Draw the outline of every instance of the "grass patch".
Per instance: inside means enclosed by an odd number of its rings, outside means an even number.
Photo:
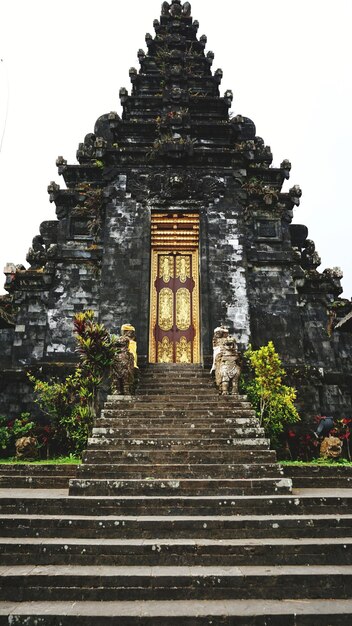
[[[336,466],[347,466],[352,467],[352,462],[350,462],[346,459],[327,460],[327,459],[318,458],[311,461],[299,461],[301,460],[294,461],[288,460],[279,461],[280,464],[284,466]]]
[[[52,465],[79,464],[82,462],[81,458],[69,455],[71,456],[61,457],[45,460],[46,459],[32,461],[28,460],[19,460],[14,457],[7,458],[3,459],[0,459],[0,464],[23,465],[31,464],[36,465]]]

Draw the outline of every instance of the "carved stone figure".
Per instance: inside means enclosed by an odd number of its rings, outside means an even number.
[[[342,450],[342,442],[339,438],[330,436],[324,438],[321,444],[320,449],[320,456],[324,458],[337,458],[341,456]]]
[[[32,239],[32,245],[29,249],[26,258],[27,262],[31,265],[31,269],[38,269],[44,266],[46,262],[47,258],[46,252],[44,246],[44,240],[39,234]]]
[[[316,270],[321,263],[321,259],[319,255],[316,251],[314,241],[307,239],[305,243],[305,248],[302,252],[301,257],[301,265],[303,269],[310,270]]]
[[[189,2],[185,2],[183,5],[182,10],[182,14],[187,17],[189,17],[191,14],[191,4]]]
[[[122,336],[124,337],[128,337],[129,341],[129,345],[128,348],[132,355],[133,355],[134,363],[134,368],[138,369],[137,358],[137,344],[135,330],[134,326],[130,324],[124,324],[121,328]]]
[[[168,16],[169,14],[170,8],[170,4],[166,1],[162,3],[161,11],[161,15],[164,16]]]
[[[229,331],[226,327],[222,326],[215,329],[213,339],[213,365],[211,371],[215,371],[215,381],[221,395],[234,395],[238,393],[238,382],[241,371],[240,359],[235,338],[229,335]]]
[[[223,326],[215,328],[212,341],[213,349],[213,360],[212,367],[210,373],[215,372],[216,359],[221,350],[222,345],[229,335],[229,331],[227,327]]]
[[[133,391],[134,375],[134,359],[133,355],[129,350],[129,338],[126,336],[120,336],[117,341],[117,347],[119,351],[115,356],[111,367],[112,389],[112,394],[123,395],[131,395]]]
[[[38,443],[36,437],[26,436],[17,439],[15,444],[16,450],[16,459],[25,459],[32,460],[38,458]]]

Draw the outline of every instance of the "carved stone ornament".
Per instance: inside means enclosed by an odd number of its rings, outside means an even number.
[[[161,173],[130,179],[127,186],[129,191],[134,195],[136,199],[142,199],[146,197],[153,197],[158,196],[165,200],[170,199],[179,200],[193,198],[205,198],[209,200],[221,194],[225,188],[225,180],[209,176],[200,177],[195,173],[191,172],[187,173],[181,172],[172,175],[168,172]]]
[[[30,460],[34,460],[38,458],[38,442],[36,438],[31,436],[26,436],[20,438],[16,440],[15,444],[16,452],[16,458],[19,459]]]
[[[236,341],[234,337],[229,335],[229,329],[223,325],[214,329],[213,342],[213,364],[210,372],[215,372],[215,381],[221,395],[238,394],[238,382],[241,371],[241,358],[238,352]]]
[[[134,359],[133,355],[129,350],[129,339],[126,335],[118,337],[117,344],[118,351],[115,355],[111,368],[111,386],[113,394],[122,395],[131,395],[133,391],[134,377]]]
[[[342,452],[342,442],[339,438],[330,436],[324,438],[321,444],[320,449],[320,456],[324,458],[337,458],[341,456]]]
[[[32,242],[32,246],[30,247],[26,256],[26,260],[30,265],[32,269],[38,269],[42,268],[45,264],[47,259],[47,254],[44,245],[44,239],[39,235],[33,238]]]
[[[301,268],[308,270],[316,270],[321,263],[321,259],[319,255],[315,249],[315,244],[313,240],[307,239],[305,243],[305,247],[301,254]]]
[[[181,0],[172,0],[171,4],[165,1],[162,5],[161,10],[161,15],[164,16],[181,17],[181,16],[185,17],[189,17],[191,14],[191,5],[189,2],[185,2],[182,6]]]

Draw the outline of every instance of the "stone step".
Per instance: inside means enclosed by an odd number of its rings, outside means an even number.
[[[352,537],[331,538],[323,544],[319,538],[295,539],[280,538],[238,539],[198,539],[194,540],[160,539],[118,539],[36,538],[28,537],[20,539],[9,537],[0,540],[0,559],[2,565],[24,565],[28,564],[45,565],[112,565],[191,566],[200,565],[204,566],[219,565],[225,566],[248,565],[350,565],[352,561]]]
[[[41,476],[36,474],[27,476],[7,473],[3,475],[0,475],[0,488],[7,488],[40,489],[49,487],[67,489],[71,478],[76,476],[76,467],[74,472],[65,476],[63,475],[57,476],[48,474],[48,475]]]
[[[198,418],[192,419],[188,417],[177,416],[173,418],[157,417],[153,418],[141,416],[137,418],[133,417],[110,417],[104,413],[102,417],[95,419],[95,427],[124,427],[149,429],[158,428],[173,428],[177,427],[186,428],[210,428],[233,427],[250,427],[248,428],[260,427],[257,418],[242,418],[231,417],[229,418],[223,417],[217,420],[210,416],[206,418]]]
[[[91,495],[104,496],[123,494],[153,495],[162,494],[169,495],[182,494],[186,495],[219,494],[245,495],[249,493],[258,494],[290,493],[292,488],[292,480],[278,476],[273,478],[250,478],[246,479],[202,478],[185,478],[161,479],[157,478],[133,479],[125,479],[121,478],[109,479],[82,478],[70,479],[69,490],[70,495]]]
[[[159,515],[192,516],[204,515],[208,516],[257,515],[265,516],[278,515],[293,515],[298,518],[302,515],[312,515],[314,524],[314,515],[336,514],[336,510],[341,514],[352,514],[352,494],[337,496],[316,496],[290,494],[263,496],[259,495],[239,496],[232,495],[223,497],[216,495],[188,496],[112,496],[107,498],[71,496],[65,495],[59,490],[32,492],[28,490],[14,490],[1,496],[0,503],[2,514],[9,516],[13,514],[71,515],[84,514],[92,516],[112,515],[143,516],[155,513]]]
[[[131,437],[142,438],[147,437],[150,439],[184,438],[188,437],[198,440],[202,440],[214,434],[219,438],[247,439],[258,438],[263,438],[265,434],[264,429],[259,427],[255,428],[246,427],[242,428],[237,428],[230,425],[225,425],[222,427],[210,427],[202,428],[194,426],[189,428],[183,427],[155,428],[109,427],[93,427],[92,432],[92,437],[107,437],[110,439]]]
[[[118,462],[129,463],[134,463],[138,462],[143,463],[163,463],[167,462],[174,463],[272,463],[276,463],[276,453],[271,450],[243,450],[234,448],[222,450],[204,450],[182,449],[178,450],[170,449],[165,450],[151,449],[142,449],[139,447],[134,449],[106,450],[101,451],[89,449],[83,454],[83,461],[86,463],[104,463],[109,462],[114,463]],[[290,477],[289,473],[285,472],[286,477]]]
[[[177,450],[188,448],[195,450],[219,449],[220,451],[230,447],[244,450],[269,449],[269,440],[265,438],[223,438],[213,437],[209,439],[194,440],[189,437],[183,438],[182,437],[172,438],[167,437],[163,438],[138,438],[132,437],[128,438],[112,438],[92,437],[88,439],[88,447],[91,449],[106,449],[111,450],[124,448],[127,449],[139,447],[142,448],[149,448],[157,449],[170,448]]]
[[[51,601],[25,602],[0,602],[0,626],[84,626],[137,626],[316,626],[318,619],[319,626],[351,626],[352,600],[303,599],[274,600],[266,598],[259,600],[194,600],[164,601],[160,600],[144,601],[112,601],[108,602],[60,601],[55,602]]]
[[[221,403],[231,405],[238,406],[238,407],[243,406],[250,405],[250,403],[247,396],[241,396],[236,394],[232,395],[219,395],[215,387],[207,387],[206,390],[192,389],[188,387],[184,388],[190,392],[183,394],[183,385],[180,385],[172,389],[169,388],[165,390],[168,394],[160,393],[157,385],[149,385],[144,388],[151,391],[155,390],[154,393],[142,393],[144,387],[140,385],[137,389],[137,393],[133,395],[110,394],[106,397],[108,402],[150,401],[154,398],[160,402],[165,401],[169,397],[176,402],[185,400],[189,402],[193,397],[200,401],[204,398],[204,392],[213,401],[223,402]]]
[[[136,600],[233,599],[239,597],[243,599],[287,599],[288,593],[291,600],[302,597],[316,599],[322,598],[349,599],[352,582],[352,566],[253,566],[249,565],[239,567],[205,566],[186,567],[182,566],[104,566],[52,565],[44,566],[24,565],[1,568],[0,573],[1,582],[0,600],[13,601],[56,601],[61,600],[82,601]]]
[[[254,410],[241,410],[222,408],[220,409],[216,408],[202,407],[199,409],[189,409],[166,407],[157,407],[153,405],[148,405],[147,407],[131,406],[113,409],[105,407],[102,412],[102,417],[117,418],[156,419],[156,420],[166,418],[175,419],[183,417],[191,420],[198,419],[208,419],[212,418],[218,420],[230,418],[256,418]]]
[[[159,478],[166,480],[173,478],[228,478],[233,477],[237,479],[248,478],[273,477],[277,478],[284,475],[282,471],[277,464],[218,464],[211,464],[207,463],[199,464],[157,464],[152,462],[148,464],[127,464],[121,463],[109,464],[99,463],[91,464],[85,463],[77,467],[77,478],[101,478],[103,477],[111,479],[127,478],[144,479],[152,477]]]
[[[0,464],[0,475],[10,474],[20,476],[28,476],[28,475],[41,477],[50,476],[57,478],[61,476],[74,476],[76,471],[76,464],[66,464],[58,465],[30,463],[20,463],[16,462],[7,464],[3,463]]]
[[[209,405],[211,407],[218,407],[219,409],[248,410],[252,409],[250,402],[239,402],[232,400],[232,396],[211,396],[204,398],[204,395],[189,394],[189,396],[183,396],[181,392],[172,398],[169,393],[166,398],[158,394],[150,394],[130,396],[123,396],[119,395],[113,396],[108,396],[104,406],[107,408],[123,408],[135,405],[139,407],[146,406],[146,408],[151,405],[158,407],[181,408],[205,408]]]
[[[342,514],[337,519],[336,514],[296,515],[249,515],[209,516],[155,515],[151,516],[101,515],[41,515],[29,514],[23,515],[13,514],[9,516],[0,513],[0,528],[2,537],[22,537],[53,538],[64,537],[108,539],[151,539],[157,544],[160,539],[183,539],[190,540],[209,539],[214,540],[265,538],[318,538],[325,543],[331,538],[352,537],[352,514]]]

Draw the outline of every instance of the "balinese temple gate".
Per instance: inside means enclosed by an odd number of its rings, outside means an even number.
[[[352,347],[351,302],[341,298],[340,270],[336,268],[319,271],[320,259],[304,225],[291,225],[294,207],[299,205],[302,190],[296,185],[283,185],[290,175],[291,163],[284,159],[279,167],[272,167],[272,151],[256,133],[255,124],[236,109],[231,90],[221,91],[222,69],[213,69],[214,53],[207,49],[207,36],[198,34],[199,23],[191,17],[191,4],[174,0],[163,3],[160,20],[153,21],[155,34],[145,34],[146,48],[138,50],[138,69],[130,67],[131,90],[120,88],[122,115],[114,111],[102,115],[77,149],[77,164],[69,164],[62,156],[57,159],[58,172],[64,182],[63,188],[53,181],[48,188],[50,200],[55,206],[57,219],[43,222],[27,254],[28,268],[10,263],[5,267],[7,296],[0,299],[0,413],[16,414],[30,406],[31,392],[25,372],[41,370],[44,375],[62,375],[75,360],[72,315],[89,307],[110,330],[117,331],[125,321],[136,327],[140,363],[199,363],[207,366],[211,360],[213,328],[225,323],[243,350],[250,343],[257,348],[272,339],[299,393],[299,401],[306,413],[351,414]]]

